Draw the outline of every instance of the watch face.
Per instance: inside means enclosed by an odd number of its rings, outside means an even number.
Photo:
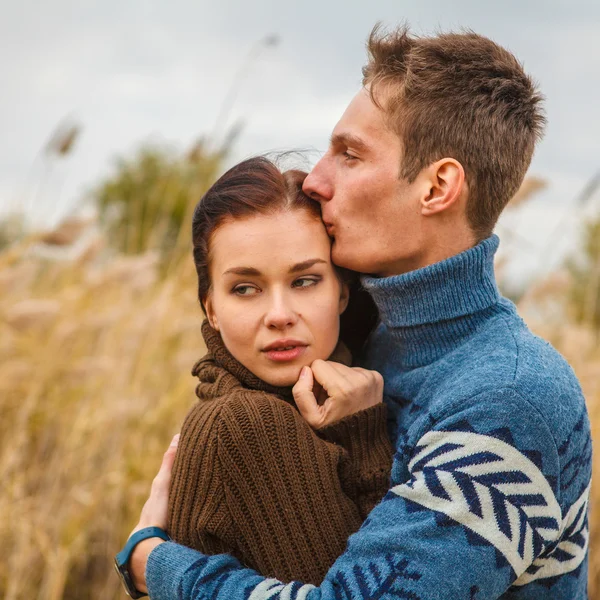
[[[125,565],[120,565],[116,559],[114,565],[115,569],[122,583],[126,593],[133,599],[137,599],[146,595],[141,593],[134,586],[129,573]]]

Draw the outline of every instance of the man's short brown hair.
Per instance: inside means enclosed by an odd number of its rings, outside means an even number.
[[[417,37],[410,34],[406,25],[386,34],[377,24],[368,39],[369,61],[363,69],[363,85],[368,86],[373,101],[387,112],[391,126],[400,136],[404,152],[401,176],[412,182],[424,167],[444,157],[452,157],[463,165],[469,191],[466,218],[479,241],[490,235],[501,212],[520,186],[531,160],[536,142],[542,135],[545,120],[541,106],[542,97],[513,54],[486,38],[471,32],[441,34],[431,37]]]

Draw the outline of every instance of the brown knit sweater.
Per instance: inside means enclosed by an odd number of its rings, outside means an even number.
[[[382,404],[355,414],[318,431],[313,431],[296,410],[290,388],[276,388],[263,382],[234,359],[225,347],[219,334],[205,322],[202,328],[209,353],[195,365],[193,372],[201,381],[196,390],[200,399],[186,417],[181,433],[171,484],[168,530],[175,541],[208,554],[229,553],[260,573],[283,581],[300,580],[318,585],[337,557],[343,553],[348,537],[359,528],[365,517],[388,489],[393,451],[386,432],[386,407]]]

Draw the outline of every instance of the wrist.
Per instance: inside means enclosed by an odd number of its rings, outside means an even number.
[[[143,540],[137,544],[132,553],[129,564],[129,569],[135,588],[144,593],[147,593],[147,589],[145,573],[148,558],[153,549],[166,541],[157,537],[153,537]]]
[[[170,540],[168,534],[161,528],[153,526],[134,529],[124,547],[115,557],[115,569],[121,580],[127,594],[135,599],[147,595],[147,588],[145,578],[145,571],[148,558],[153,549],[161,542]]]

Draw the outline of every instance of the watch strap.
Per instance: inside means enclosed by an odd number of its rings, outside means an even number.
[[[166,541],[171,541],[169,535],[161,528],[154,526],[152,527],[147,527],[139,530],[130,536],[125,546],[115,557],[119,565],[125,565],[128,561],[136,545],[145,539],[153,537],[158,537]]]
[[[148,538],[157,537],[166,541],[171,539],[164,530],[158,527],[148,527],[140,530],[131,535],[122,551],[115,556],[115,567],[127,594],[133,599],[139,599],[149,594],[141,592],[136,588],[130,573],[128,563],[132,553],[137,544]]]

